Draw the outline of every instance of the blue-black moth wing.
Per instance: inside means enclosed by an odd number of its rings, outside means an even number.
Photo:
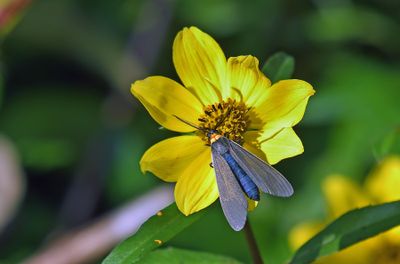
[[[212,156],[213,166],[215,171],[216,177],[219,193],[219,197],[222,208],[225,216],[227,220],[230,225],[235,231],[239,231],[243,228],[246,222],[247,214],[247,201],[243,192],[240,186],[226,161],[216,149],[214,144],[221,144],[217,141],[212,144]]]
[[[261,191],[276,196],[285,197],[290,197],[293,193],[293,189],[291,185],[284,176],[270,165],[265,162],[256,156],[245,149],[237,143],[226,138],[220,138],[219,140],[223,139],[223,141],[228,142],[230,147],[230,153],[239,165],[253,181]]]

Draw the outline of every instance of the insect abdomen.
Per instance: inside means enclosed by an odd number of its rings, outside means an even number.
[[[259,190],[255,184],[234,159],[230,153],[228,152],[227,152],[222,155],[227,162],[232,171],[236,177],[242,189],[249,198],[253,200],[258,201],[260,200]]]

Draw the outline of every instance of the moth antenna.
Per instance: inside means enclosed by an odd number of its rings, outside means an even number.
[[[205,129],[199,127],[179,117],[175,115],[172,115],[180,121],[198,130],[205,132]]]

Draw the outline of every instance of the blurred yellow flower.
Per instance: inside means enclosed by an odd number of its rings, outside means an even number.
[[[176,118],[180,118],[207,130],[214,128],[217,122],[226,117],[218,130],[223,136],[242,144],[247,149],[273,165],[283,159],[303,153],[302,143],[292,128],[302,119],[309,97],[315,93],[312,86],[305,81],[297,80],[284,80],[271,85],[270,81],[259,69],[259,61],[251,55],[226,58],[218,43],[210,36],[195,27],[185,28],[177,34],[173,44],[173,62],[183,85],[163,76],[152,76],[134,83],[131,88],[132,94],[139,99],[154,119],[162,126],[170,130],[183,133],[196,132],[167,139],[156,144],[146,151],[140,162],[142,172],[150,171],[162,180],[169,182],[177,182],[174,193],[178,208],[187,216],[208,206],[219,197],[214,170],[209,165],[211,161],[211,153],[207,136],[202,131],[198,131]],[[249,204],[250,209],[255,204]]]
[[[325,226],[331,220],[335,219],[346,212],[353,209],[373,204],[377,204],[396,200],[400,200],[400,157],[396,156],[392,156],[384,160],[366,179],[364,186],[359,186],[347,178],[339,175],[332,175],[325,180],[322,187],[324,195],[326,199],[329,215],[326,221],[304,223],[300,224],[292,229],[289,235],[289,241],[293,249],[297,249]],[[320,258],[314,263],[321,263],[326,264],[330,263],[373,264],[383,264],[400,263],[400,227],[396,227],[379,235],[354,245],[344,250],[334,254]]]

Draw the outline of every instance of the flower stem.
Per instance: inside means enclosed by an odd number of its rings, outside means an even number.
[[[249,221],[247,221],[244,228],[246,238],[249,248],[253,261],[254,264],[263,264],[263,262],[256,240]]]

